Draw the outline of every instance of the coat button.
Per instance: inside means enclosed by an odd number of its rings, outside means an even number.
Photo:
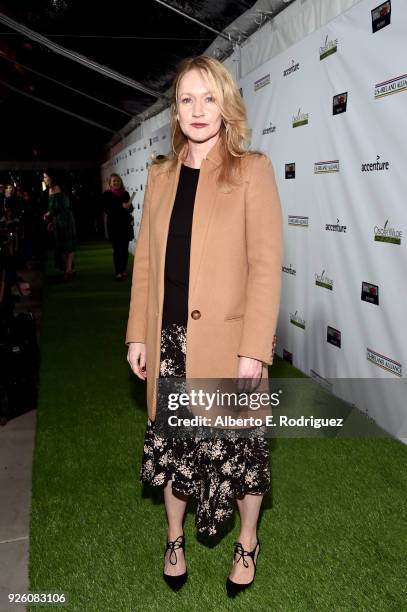
[[[191,317],[195,320],[199,319],[201,316],[201,314],[199,310],[193,310],[191,313]]]

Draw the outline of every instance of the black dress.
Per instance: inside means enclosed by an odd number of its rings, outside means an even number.
[[[109,189],[102,194],[102,207],[107,216],[107,230],[113,249],[113,257],[116,274],[120,274],[126,271],[128,260],[128,244],[134,237],[134,232],[132,222],[132,213],[134,209],[132,205],[127,209],[121,205],[130,201],[130,196],[128,192],[124,191],[120,194],[116,195]]]
[[[154,422],[148,419],[145,435],[140,477],[142,482],[154,486],[164,485],[171,479],[173,491],[193,497],[198,501],[195,522],[198,532],[208,535],[216,534],[220,526],[233,512],[235,498],[250,494],[265,494],[270,488],[269,448],[267,440],[255,432],[252,437],[238,438],[231,429],[227,437],[215,438],[192,437],[188,438],[168,438],[157,435]],[[190,246],[194,200],[199,177],[199,170],[182,165],[177,192],[171,217],[167,241],[165,268],[164,297],[160,355],[160,377],[185,377],[185,372]]]

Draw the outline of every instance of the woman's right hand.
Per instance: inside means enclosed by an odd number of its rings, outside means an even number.
[[[147,376],[146,369],[146,344],[137,342],[131,342],[128,349],[127,360],[130,365],[133,372],[142,380],[146,380]]]

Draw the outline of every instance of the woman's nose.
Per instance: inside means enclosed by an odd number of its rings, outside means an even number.
[[[193,115],[202,115],[202,106],[200,101],[196,101],[194,102],[193,111]]]

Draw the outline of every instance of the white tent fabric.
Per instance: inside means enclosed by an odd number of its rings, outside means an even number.
[[[277,353],[320,382],[332,380],[331,390],[370,415],[385,430],[407,442],[407,414],[403,390],[407,357],[407,331],[403,322],[406,303],[405,285],[407,257],[405,240],[406,222],[404,196],[407,186],[407,175],[404,171],[404,138],[407,120],[404,110],[407,92],[406,51],[407,6],[403,0],[344,2],[308,1],[292,5],[252,38],[259,41],[259,49],[251,40],[241,50],[242,77],[239,82],[248,111],[249,124],[252,129],[252,147],[265,151],[272,159],[283,206],[285,245],[282,299],[279,321]],[[118,171],[129,188],[136,191],[136,228],[140,221],[146,170],[151,153],[165,153],[169,148],[168,114],[163,113],[144,124],[133,145],[124,147],[103,167],[103,173]]]

